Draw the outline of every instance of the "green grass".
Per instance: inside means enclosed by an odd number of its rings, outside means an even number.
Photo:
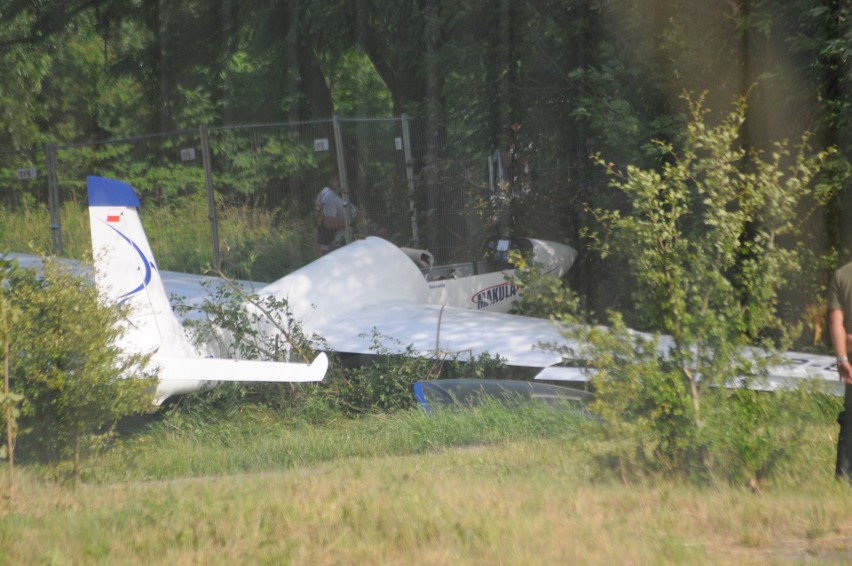
[[[699,487],[659,478],[624,485],[592,459],[577,415],[544,409],[508,410],[496,406],[429,417],[416,410],[354,419],[326,415],[322,423],[241,405],[227,414],[182,411],[159,418],[84,464],[84,485],[76,492],[53,480],[63,469],[25,465],[18,468],[15,500],[0,507],[0,564],[231,564],[235,563],[318,564],[529,564],[705,564],[847,562],[852,558],[852,488],[832,480],[836,424],[815,421],[791,459],[761,486],[711,485]],[[277,214],[235,208],[221,219],[224,270],[232,275],[259,280],[272,279],[291,269],[296,257],[311,253],[311,227]],[[206,203],[193,201],[182,206],[144,211],[144,219],[160,268],[202,273],[211,263]],[[50,249],[47,211],[34,209],[9,215],[0,209],[0,250],[28,252]],[[88,219],[85,210],[69,204],[62,211],[67,256],[88,256]]]
[[[491,444],[517,439],[544,438],[567,434],[575,434],[585,417],[573,410],[555,411],[545,407],[530,407],[524,410],[508,411],[497,405],[487,405],[475,411],[465,412],[445,411],[430,417],[417,410],[353,419],[339,417],[326,424],[312,424],[297,417],[283,417],[269,409],[252,408],[229,419],[208,415],[190,415],[177,411],[150,425],[142,432],[129,438],[107,455],[92,462],[91,472],[86,479],[91,482],[159,479],[213,474],[256,473],[316,464],[343,458],[417,454],[448,447]]]
[[[816,563],[849,560],[852,543],[852,488],[832,480],[834,426],[815,424],[807,442],[775,482],[755,489],[723,485],[697,487],[659,478],[626,485],[592,471],[575,415],[539,409],[511,411],[491,406],[473,411],[426,416],[417,411],[312,424],[263,410],[244,410],[223,418],[181,414],[164,418],[127,437],[114,450],[87,462],[87,480],[77,492],[48,480],[34,468],[19,469],[15,505],[0,515],[0,564],[223,564],[246,563],[307,564],[531,564],[665,564]]]
[[[218,223],[222,271],[230,277],[260,281],[272,281],[314,259],[312,220],[296,218],[280,210],[230,206],[220,208]],[[207,203],[202,198],[185,198],[168,207],[142,209],[142,219],[160,269],[194,273],[207,273],[215,263]],[[45,206],[37,206],[11,213],[0,207],[0,252],[52,254],[49,214]],[[88,209],[73,203],[65,203],[61,212],[63,256],[76,259],[86,259],[91,257]]]

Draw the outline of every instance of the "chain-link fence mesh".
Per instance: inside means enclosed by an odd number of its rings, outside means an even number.
[[[86,257],[90,249],[85,185],[87,175],[109,176],[132,184],[143,202],[143,221],[160,268],[194,272],[217,267],[230,276],[270,281],[315,259],[316,197],[333,175],[339,177],[342,196],[355,206],[347,228],[348,239],[376,234],[403,246],[429,248],[440,262],[467,261],[478,255],[480,242],[505,220],[506,204],[490,191],[486,156],[451,155],[440,138],[428,132],[419,121],[406,118],[352,119],[210,128],[133,138],[50,147],[38,150],[0,152],[0,251],[51,252],[70,257]]]
[[[48,213],[49,192],[46,153],[40,150],[0,151],[0,243],[0,251],[27,251],[51,252],[54,248],[51,241],[51,227],[53,223]],[[31,228],[24,233],[21,229],[22,226]],[[6,245],[6,242],[14,242],[18,245]]]

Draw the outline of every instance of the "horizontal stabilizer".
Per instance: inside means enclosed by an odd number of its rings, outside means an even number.
[[[154,358],[160,369],[160,381],[177,380],[198,380],[216,382],[315,382],[323,380],[329,365],[328,356],[324,353],[320,353],[311,364],[250,360],[242,360],[207,358],[182,358],[160,357]]]

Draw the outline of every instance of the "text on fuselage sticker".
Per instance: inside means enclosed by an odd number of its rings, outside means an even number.
[[[494,286],[483,289],[479,291],[471,297],[471,302],[475,303],[477,309],[483,309],[505,300],[511,299],[517,295],[518,289],[516,285],[506,282]]]

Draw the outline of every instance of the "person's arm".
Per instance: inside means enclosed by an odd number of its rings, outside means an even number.
[[[849,337],[846,332],[844,325],[844,318],[843,311],[839,309],[829,309],[829,328],[831,340],[837,357],[837,368],[840,379],[845,383],[852,384],[852,367],[848,359],[848,353]]]

